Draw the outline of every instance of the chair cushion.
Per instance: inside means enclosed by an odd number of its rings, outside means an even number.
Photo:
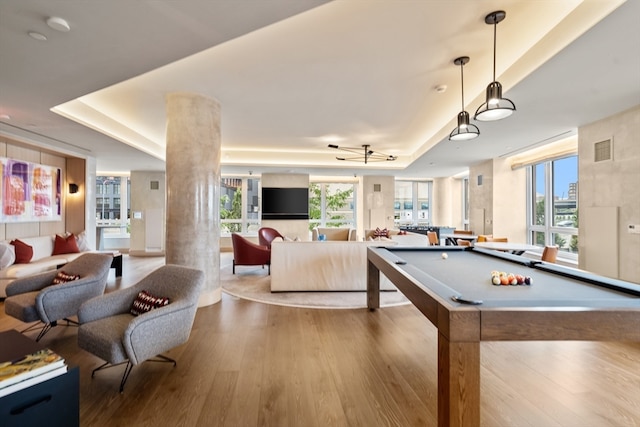
[[[157,297],[144,290],[139,292],[136,298],[133,302],[131,308],[131,313],[135,316],[148,312],[152,310],[169,304],[169,298],[163,297]]]
[[[56,255],[70,253],[79,253],[80,251],[74,234],[70,234],[66,237],[58,235],[55,236],[54,247],[52,255]]]
[[[19,294],[6,298],[4,303],[5,313],[26,323],[33,322],[41,320],[36,310],[35,302],[36,298],[40,291],[34,291],[36,292],[31,292]]]
[[[69,282],[74,281],[80,279],[80,275],[74,275],[66,273],[63,271],[59,271],[56,275],[52,282],[52,285],[55,285]]]
[[[78,334],[78,343],[79,347],[113,364],[119,363],[128,359],[122,343],[124,332],[133,318],[130,313],[126,313],[108,317],[94,321],[82,324],[79,329]]]
[[[15,263],[18,264],[23,263],[25,264],[30,262],[33,256],[33,247],[25,243],[18,239],[10,241],[10,244],[14,245],[15,249],[16,258]]]

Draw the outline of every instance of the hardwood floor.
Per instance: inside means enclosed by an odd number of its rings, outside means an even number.
[[[100,372],[92,379],[90,373],[102,361],[77,347],[77,330],[72,327],[56,327],[41,341],[64,356],[70,364],[80,366],[81,426],[97,426],[436,426],[437,371],[436,330],[413,306],[392,307],[370,312],[366,310],[317,310],[266,305],[223,295],[221,303],[199,309],[189,343],[168,352],[178,363],[176,369],[167,364],[147,362],[135,367],[122,394],[117,391],[123,367]],[[481,344],[482,425],[489,427],[512,426],[640,426],[640,343],[562,342],[490,342]],[[131,258],[124,256],[124,278],[116,280],[110,272],[108,291],[128,286],[165,262],[162,258]],[[0,306],[0,330],[25,327],[22,323],[5,315]]]

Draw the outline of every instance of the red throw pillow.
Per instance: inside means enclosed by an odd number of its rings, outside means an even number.
[[[143,314],[152,310],[169,304],[169,298],[163,297],[158,297],[154,296],[147,292],[144,290],[139,292],[131,307],[130,312],[135,316]]]
[[[14,245],[16,257],[15,264],[24,263],[29,263],[33,256],[33,247],[17,239],[10,241],[10,244]]]
[[[66,237],[59,236],[61,235],[56,235],[55,240],[54,247],[52,255],[55,255],[71,253],[79,253],[80,251],[78,247],[75,235],[71,234]]]
[[[55,285],[69,282],[74,281],[80,279],[80,275],[74,275],[66,273],[63,271],[59,271],[56,275],[52,282],[52,285]]]

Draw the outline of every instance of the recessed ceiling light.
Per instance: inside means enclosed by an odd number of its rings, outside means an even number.
[[[63,32],[67,32],[70,31],[70,27],[68,23],[65,19],[58,17],[51,17],[46,20],[48,26],[53,29],[59,31]]]
[[[438,93],[443,93],[447,90],[447,86],[445,85],[439,85],[435,87],[435,91]]]
[[[1,115],[0,116],[0,120],[11,120],[11,116],[10,116],[7,114],[3,114]]]
[[[44,35],[40,33],[32,31],[31,31],[27,33],[29,34],[28,35],[34,39],[41,41],[46,41],[47,39],[48,38]]]

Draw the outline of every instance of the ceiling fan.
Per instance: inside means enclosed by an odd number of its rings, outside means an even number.
[[[397,156],[384,154],[382,153],[376,152],[370,149],[370,145],[366,144],[359,147],[343,147],[331,144],[327,147],[340,150],[355,154],[354,156],[344,157],[336,157],[337,160],[346,161],[360,161],[366,164],[369,162],[394,161],[397,159]]]

